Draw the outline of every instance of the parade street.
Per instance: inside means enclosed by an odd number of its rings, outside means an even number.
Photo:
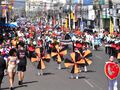
[[[74,79],[69,79],[70,73],[69,74],[70,70],[69,69],[65,69],[63,65],[62,68],[63,66],[62,70],[58,70],[57,68],[57,64],[53,61],[51,59],[51,61],[49,64],[48,62],[46,67],[48,67],[44,70],[44,74],[43,76],[39,76],[37,75],[37,71],[30,61],[28,61],[27,70],[25,74],[25,79],[22,86],[19,86],[17,81],[17,75],[16,73],[15,83],[14,88],[15,86],[15,90],[107,90],[108,84],[107,79],[104,73],[104,65],[105,63],[108,59],[108,55],[105,54],[104,49],[102,46],[99,51],[93,51],[93,63],[88,68],[88,72],[82,72],[79,74],[79,78],[78,80]],[[3,81],[2,86],[3,90],[8,90],[9,88],[7,77],[5,77]],[[120,90],[120,81],[118,78],[118,86],[119,90]]]

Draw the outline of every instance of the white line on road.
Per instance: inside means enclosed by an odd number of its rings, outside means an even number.
[[[94,88],[94,87],[88,80],[84,79],[84,80],[90,87]]]
[[[98,85],[92,80],[90,80],[92,84],[100,90],[104,90],[100,87],[98,86],[100,85]]]
[[[95,55],[94,54],[95,57],[101,60],[101,56]]]

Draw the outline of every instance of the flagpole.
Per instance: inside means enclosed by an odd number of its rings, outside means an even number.
[[[69,19],[69,26],[71,32],[71,5],[72,7],[71,3],[72,5],[72,0],[70,0],[70,8]]]

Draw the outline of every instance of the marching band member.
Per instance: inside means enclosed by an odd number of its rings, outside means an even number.
[[[105,67],[105,74],[107,75],[108,79],[108,90],[118,90],[117,84],[118,86],[117,77],[120,69],[119,68],[118,64],[117,64],[113,61],[115,60],[114,56],[110,56],[109,60],[110,61],[106,62]],[[118,73],[116,73],[117,71]]]
[[[73,46],[74,50],[78,49],[76,50],[81,50],[83,46],[83,44],[81,43],[82,42],[77,40],[75,44],[74,42],[74,48]]]
[[[28,44],[29,57],[31,60],[32,55],[34,54],[35,48],[31,39],[29,46]]]

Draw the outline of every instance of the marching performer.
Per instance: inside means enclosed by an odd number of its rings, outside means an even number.
[[[33,44],[32,40],[31,40],[29,45],[28,46],[29,56],[30,60],[33,55],[35,50],[35,48]]]
[[[83,46],[83,43],[81,41],[77,40],[74,44],[74,46],[73,44],[74,48],[73,46],[74,50],[77,50],[81,51]]]
[[[119,65],[113,61],[115,60],[114,56],[110,56],[108,63],[107,61],[104,68],[105,69],[105,73],[108,79],[108,90],[118,90],[117,84],[118,86],[117,82],[117,78],[119,74],[120,70]]]
[[[84,43],[81,51],[80,50],[81,56],[81,58],[85,60],[85,64],[83,64],[84,70],[84,72],[87,72],[88,71],[87,68],[88,65],[92,64],[92,60],[91,62],[92,58],[92,52],[87,48],[86,47]],[[87,59],[86,60],[86,58],[87,58]],[[81,66],[82,66],[82,65],[81,64]]]

